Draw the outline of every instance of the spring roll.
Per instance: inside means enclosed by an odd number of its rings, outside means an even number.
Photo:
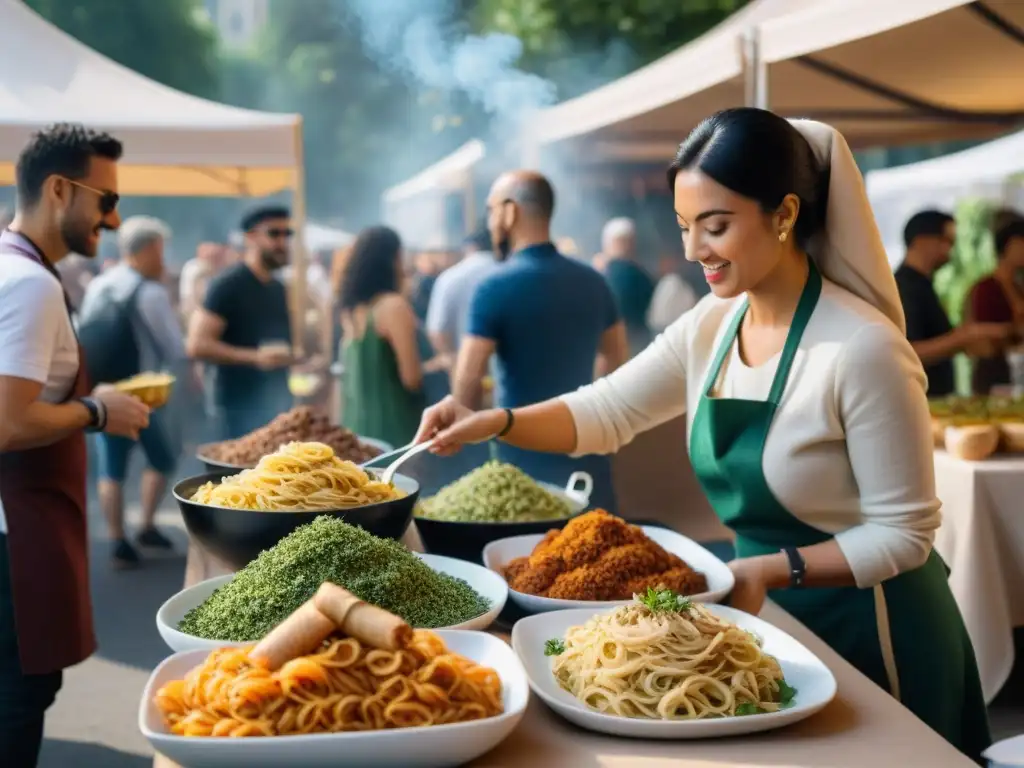
[[[347,590],[333,583],[325,582],[319,589],[313,599],[314,605],[321,613],[332,621],[339,630],[367,645],[385,650],[397,650],[407,647],[412,638],[412,629],[405,621],[383,609],[366,603]]]
[[[265,665],[271,670],[276,670],[290,660],[315,652],[330,635],[337,630],[335,623],[321,612],[310,599],[262,639],[250,653],[250,658],[257,662]]]

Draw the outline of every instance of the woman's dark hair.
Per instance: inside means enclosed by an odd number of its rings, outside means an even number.
[[[703,120],[681,144],[667,174],[671,192],[678,172],[685,170],[698,170],[731,191],[758,202],[766,213],[775,213],[787,194],[794,194],[800,199],[800,211],[793,231],[799,247],[806,249],[809,240],[824,227],[828,196],[828,170],[820,168],[809,143],[801,133],[785,119],[769,111],[745,107],[723,110]]]
[[[1024,238],[1024,218],[1018,220],[1009,222],[996,231],[994,236],[997,255],[1000,259],[1004,254],[1011,240],[1018,238]]]
[[[381,225],[362,230],[354,243],[342,276],[339,300],[339,309],[350,310],[361,304],[368,303],[381,294],[399,291],[399,257],[402,246],[399,235],[392,229]]]

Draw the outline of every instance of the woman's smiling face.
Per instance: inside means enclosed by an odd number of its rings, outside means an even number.
[[[794,204],[799,205],[795,195],[788,195],[778,214],[766,214],[758,202],[729,190],[700,171],[687,169],[677,172],[673,185],[675,214],[681,230],[686,259],[703,265],[705,277],[714,294],[722,298],[730,298],[746,292],[763,280],[778,264],[785,251],[778,232],[786,229],[785,221],[791,218],[788,208]]]

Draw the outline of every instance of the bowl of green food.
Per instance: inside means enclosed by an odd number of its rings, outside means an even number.
[[[398,615],[415,628],[485,630],[503,609],[509,592],[503,577],[474,564],[438,556],[413,553],[396,541],[380,538],[335,518],[323,516],[298,529],[237,573],[206,580],[179,592],[164,603],[156,615],[157,630],[169,647],[175,652],[254,644],[312,596],[326,580],[344,586],[362,599]]]
[[[573,472],[564,488],[534,480],[516,467],[506,463],[491,461],[474,470],[427,499],[422,499],[414,509],[415,523],[424,547],[429,553],[481,563],[483,548],[493,541],[511,536],[537,534],[564,527],[568,521],[588,508],[594,481],[587,472]]]

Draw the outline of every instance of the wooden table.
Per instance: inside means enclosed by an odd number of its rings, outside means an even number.
[[[838,680],[838,697],[817,715],[782,730],[748,736],[698,741],[659,741],[616,738],[581,730],[558,717],[532,696],[523,721],[504,743],[470,765],[474,768],[695,768],[818,768],[905,768],[909,766],[933,766],[937,768],[972,768],[973,764],[887,694],[861,674],[777,605],[767,604],[761,617],[794,636],[822,659]],[[186,576],[188,584],[224,573],[225,568],[194,547],[190,550]],[[153,768],[183,768],[158,755]]]

